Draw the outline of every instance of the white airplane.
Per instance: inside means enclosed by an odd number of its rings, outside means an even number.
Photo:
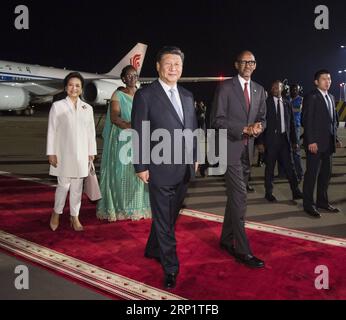
[[[41,103],[51,102],[54,96],[60,94],[63,90],[62,80],[72,71],[70,70],[53,68],[14,62],[0,61],[0,110],[17,111],[18,114],[23,111],[27,114],[32,114],[33,110],[32,106]],[[138,43],[111,71],[106,74],[96,74],[80,72],[85,79],[85,84],[83,94],[83,98],[89,103],[93,105],[105,105],[117,87],[124,85],[120,78],[121,70],[127,65],[132,64],[140,74],[147,48],[146,44]]]
[[[0,61],[0,111],[16,111],[17,115],[23,113],[29,116],[33,114],[33,106],[38,104],[51,102],[53,98],[63,92],[63,88],[62,81],[71,70],[61,69],[21,63],[4,61]],[[92,105],[106,105],[116,88],[124,85],[120,78],[121,71],[125,66],[130,64],[134,66],[140,75],[147,48],[147,45],[138,42],[135,47],[109,72],[105,74],[96,74],[80,72],[85,79],[85,83],[83,93],[83,99]],[[181,82],[221,81],[227,78],[219,77],[188,77],[181,79]],[[157,78],[140,78],[139,83],[148,83],[153,81]]]

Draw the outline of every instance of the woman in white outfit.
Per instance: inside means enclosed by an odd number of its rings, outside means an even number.
[[[84,79],[79,73],[73,72],[68,75],[64,80],[64,84],[67,97],[64,99],[53,103],[49,114],[49,118],[47,140],[47,153],[50,166],[50,175],[57,176],[58,184],[55,195],[55,201],[54,210],[51,217],[50,224],[51,229],[54,231],[59,227],[59,217],[63,212],[68,192],[70,193],[69,199],[70,205],[70,215],[71,227],[76,231],[82,231],[83,227],[79,220],[79,213],[81,205],[84,178],[88,176],[88,162],[93,160],[97,152],[93,111],[92,107],[79,98],[82,93],[84,83]]]

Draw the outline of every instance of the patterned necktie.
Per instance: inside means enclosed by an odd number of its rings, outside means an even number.
[[[245,82],[244,89],[244,95],[246,104],[247,112],[249,112],[250,108],[250,99],[248,89],[248,82]]]
[[[170,94],[170,99],[182,123],[184,123],[184,118],[182,112],[182,111],[178,102],[176,98],[175,93],[176,90],[173,88],[169,90]]]

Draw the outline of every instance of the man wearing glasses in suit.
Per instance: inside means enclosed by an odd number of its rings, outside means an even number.
[[[264,88],[258,84],[251,80],[251,74],[255,71],[257,64],[253,53],[249,51],[243,51],[237,57],[235,64],[238,75],[229,80],[224,81],[218,88],[215,95],[213,109],[212,122],[214,129],[227,129],[227,170],[225,175],[227,188],[227,202],[220,244],[221,248],[225,250],[239,262],[251,268],[260,268],[264,267],[264,262],[253,255],[245,231],[245,216],[247,205],[247,187],[250,170],[250,160],[253,156],[254,142],[254,138],[260,135],[263,131],[265,127],[266,111],[266,97]]]

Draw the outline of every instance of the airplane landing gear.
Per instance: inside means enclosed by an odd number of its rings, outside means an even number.
[[[32,116],[34,113],[34,106],[28,106],[24,111],[24,115],[28,116]]]
[[[16,115],[20,115],[31,116],[33,115],[35,111],[34,110],[34,106],[28,106],[27,108],[20,110],[15,110]]]

